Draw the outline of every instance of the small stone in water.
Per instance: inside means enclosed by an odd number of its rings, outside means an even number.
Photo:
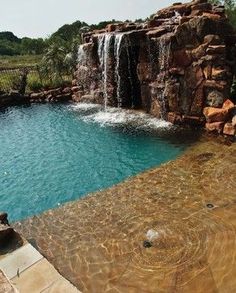
[[[150,242],[146,240],[143,242],[144,249],[145,248],[151,248],[152,246],[151,242]]]
[[[208,206],[206,207],[210,209],[214,208],[214,205],[210,203],[205,206]]]

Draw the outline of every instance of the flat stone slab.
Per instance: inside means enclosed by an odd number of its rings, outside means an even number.
[[[10,280],[43,258],[43,256],[34,248],[29,244],[27,244],[0,260],[0,268],[6,275]]]
[[[53,292],[58,293],[63,292],[71,293],[80,292],[53,267],[31,244],[27,243],[25,245],[7,254],[3,255],[0,259],[0,293],[30,293]]]
[[[78,290],[73,286],[59,274],[53,266],[44,258],[38,262],[11,280],[12,282],[20,292],[28,292],[32,293],[45,292],[78,292]]]

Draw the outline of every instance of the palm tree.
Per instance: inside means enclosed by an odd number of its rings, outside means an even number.
[[[78,49],[79,45],[81,42],[80,38],[76,38],[74,39],[73,39],[70,50],[70,52],[65,56],[64,63],[68,71],[68,73],[72,75],[72,79],[73,77],[73,75],[76,69],[76,67],[78,63]]]
[[[63,79],[63,73],[65,69],[64,62],[66,54],[64,47],[60,46],[60,44],[55,42],[50,45],[46,51],[46,52],[42,59],[42,70],[45,74],[49,76],[50,79],[56,79],[59,77],[62,81]]]

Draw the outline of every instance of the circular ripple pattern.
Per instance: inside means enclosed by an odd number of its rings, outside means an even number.
[[[225,223],[221,218],[205,212],[206,213],[201,212],[199,215],[195,215],[185,221],[173,221],[172,215],[164,221],[159,221],[158,225],[151,225],[152,229],[158,233],[158,235],[152,242],[152,247],[148,250],[137,248],[131,261],[137,266],[144,269],[151,268],[156,270],[165,269],[177,269],[183,266],[192,265],[207,259],[207,255],[212,255],[215,249],[224,256],[221,260],[223,264],[226,246],[229,240],[233,241],[233,245],[236,250],[236,237],[235,228],[228,223]],[[205,262],[205,266],[207,267],[209,263]],[[217,237],[217,241],[213,241],[215,237]],[[234,261],[232,258],[232,265]],[[176,215],[177,217],[181,215]]]

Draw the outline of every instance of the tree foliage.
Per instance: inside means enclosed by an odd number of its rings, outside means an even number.
[[[11,56],[20,54],[20,45],[21,39],[20,39],[13,34],[12,32],[7,32],[0,32],[0,55],[9,55]]]
[[[44,50],[46,49],[47,45],[44,39],[40,38],[36,39],[32,39],[26,37],[21,40],[21,54],[37,55],[42,54],[43,54]]]
[[[71,42],[80,35],[81,31],[81,27],[82,28],[89,25],[88,24],[84,22],[77,21],[71,24],[65,24],[54,33],[52,35],[50,38],[50,39],[59,38],[65,41],[66,42]]]
[[[21,41],[21,39],[20,39],[13,34],[12,32],[6,31],[4,32],[0,32],[0,40],[7,40],[5,41],[20,43]]]
[[[51,79],[63,79],[64,66],[64,62],[66,54],[65,48],[59,43],[53,42],[47,49],[42,59],[41,65],[40,66],[42,75],[50,78]]]
[[[27,38],[29,37],[19,38],[11,32],[0,32],[0,55],[11,55],[9,56],[18,55],[22,55],[26,54],[35,55],[43,54],[52,44],[56,43],[56,44],[60,43],[62,47],[66,48],[67,51],[70,51],[72,43],[76,40],[77,46],[81,41],[81,33],[90,30],[96,30],[104,29],[107,25],[111,23],[115,23],[120,22],[113,19],[110,21],[101,21],[100,23],[96,24],[89,25],[85,22],[81,21],[76,21],[71,24],[66,24],[61,27],[54,33],[50,37],[45,39],[39,38]]]

